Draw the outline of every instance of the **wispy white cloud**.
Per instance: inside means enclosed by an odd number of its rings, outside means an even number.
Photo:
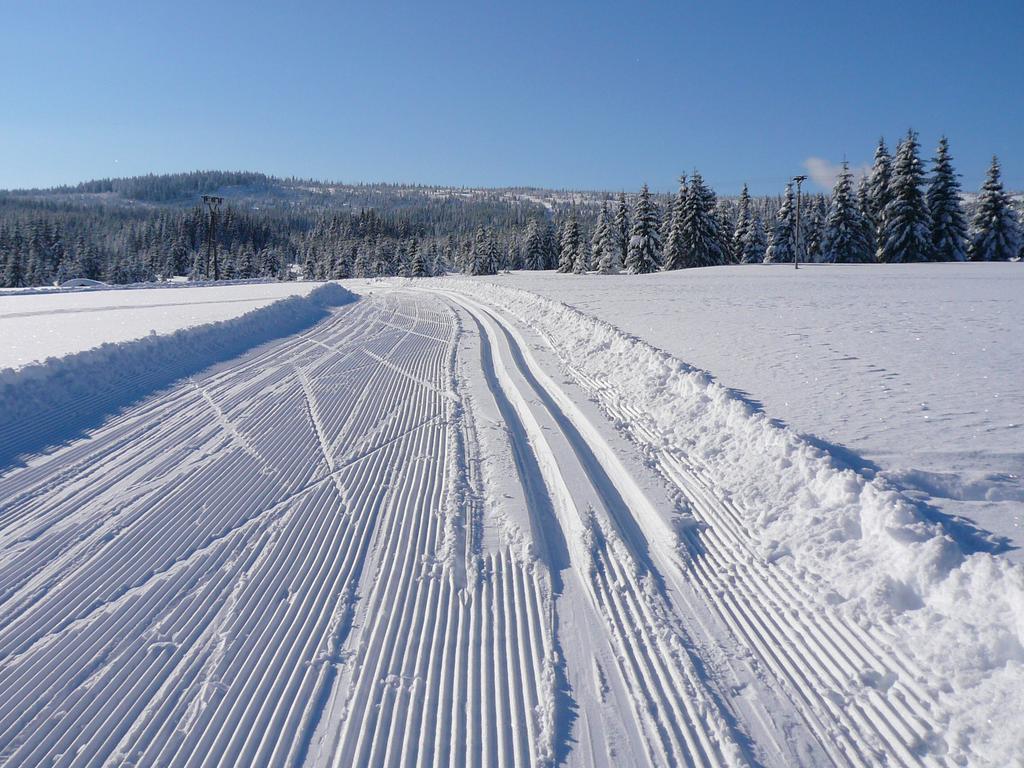
[[[812,156],[805,159],[803,164],[811,180],[825,191],[831,191],[842,169],[841,163],[834,163],[822,158]],[[870,165],[866,164],[858,166],[851,165],[850,169],[856,180],[870,172]]]

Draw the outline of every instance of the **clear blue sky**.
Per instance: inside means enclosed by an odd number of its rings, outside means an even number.
[[[734,194],[746,180],[755,192],[775,192],[812,157],[835,164],[845,156],[856,166],[869,161],[879,134],[894,144],[911,125],[918,130],[929,156],[939,135],[946,132],[966,188],[977,188],[992,153],[1000,154],[1008,186],[1024,187],[1024,0],[1001,2],[558,2],[227,2],[63,2],[0,0],[0,64],[3,82],[0,116],[0,188],[53,185],[100,177],[214,168],[349,181],[394,181],[495,186],[520,185],[601,189],[672,188],[679,172],[698,167],[721,194]]]

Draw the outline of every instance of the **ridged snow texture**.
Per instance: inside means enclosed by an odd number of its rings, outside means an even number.
[[[965,556],[939,526],[924,520],[910,501],[883,483],[835,466],[828,455],[729,393],[706,374],[605,323],[559,303],[522,290],[480,282],[451,279],[440,284],[506,312],[541,333],[573,377],[635,443],[654,458],[656,468],[679,492],[700,526],[687,532],[695,552],[693,575],[707,590],[708,601],[778,676],[804,696],[813,691],[841,692],[842,706],[830,695],[810,694],[808,722],[825,724],[821,737],[869,763],[877,758],[865,744],[914,764],[924,754],[979,765],[1009,765],[1024,753],[1024,730],[1020,726],[1020,691],[1024,689],[1024,568],[987,553]]]
[[[288,297],[233,319],[196,326],[163,335],[154,334],[134,341],[104,344],[95,348],[15,369],[0,369],[0,466],[19,454],[41,449],[52,442],[65,440],[98,423],[105,415],[167,384],[221,361],[228,360],[257,345],[297,332],[327,317],[329,309],[355,300],[355,296],[337,284],[328,283],[303,296]]]

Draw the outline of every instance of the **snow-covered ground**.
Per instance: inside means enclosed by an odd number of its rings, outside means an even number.
[[[1019,704],[1024,681],[1024,567],[986,552],[970,555],[889,484],[848,468],[710,378],[612,325],[507,283],[526,277],[464,279],[351,281],[359,302],[331,283],[282,314],[286,301],[258,311],[270,342],[179,378],[88,431],[0,470],[0,765],[513,765],[566,766],[1013,765],[1024,753]],[[42,403],[25,429],[73,420],[96,403],[86,397]],[[116,355],[152,344],[164,355],[169,336],[110,345]],[[590,277],[563,279],[562,287],[610,279],[637,291],[643,279]],[[104,378],[101,366],[74,367],[77,376]]]
[[[321,283],[310,282],[265,282],[197,287],[160,284],[144,288],[80,290],[55,290],[0,293],[0,369],[17,368],[52,357],[60,357],[96,347],[104,343],[117,343],[142,338],[153,333],[160,335],[195,326],[230,319],[288,297],[307,295]]]
[[[107,415],[159,388],[273,339],[293,334],[323,319],[331,308],[352,301],[356,297],[335,283],[308,283],[297,288],[272,284],[158,290],[145,289],[63,294],[29,294],[0,298],[16,308],[0,321],[0,333],[22,357],[46,358],[0,369],[0,467],[23,453],[29,455],[51,444],[76,437],[83,430],[98,425]],[[25,336],[36,338],[34,343],[25,342]],[[125,294],[127,301],[115,300]]]
[[[487,279],[500,284],[524,288],[601,318],[715,377],[720,382],[846,462],[869,472],[877,470],[933,510],[965,547],[1005,551],[1008,558],[1024,558],[1024,263],[868,265],[810,265],[796,271],[787,265],[753,265],[690,270],[641,276],[578,276],[527,272]]]

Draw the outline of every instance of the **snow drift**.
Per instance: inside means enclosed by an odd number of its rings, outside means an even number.
[[[967,556],[940,526],[926,520],[912,501],[884,482],[836,465],[831,456],[787,428],[776,425],[702,371],[693,368],[621,330],[560,303],[521,290],[478,281],[444,279],[441,287],[481,298],[541,333],[569,370],[602,382],[643,414],[662,442],[652,445],[628,424],[619,425],[647,451],[676,451],[702,466],[720,492],[728,495],[744,517],[752,543],[764,558],[819,586],[820,598],[881,634],[922,670],[920,682],[933,688],[945,712],[934,713],[946,722],[946,750],[958,762],[1005,766],[1024,753],[1024,732],[1019,727],[1019,693],[1024,685],[1024,568],[984,552]]]
[[[99,423],[104,416],[180,378],[236,356],[257,345],[297,332],[323,319],[330,308],[354,301],[356,296],[335,283],[328,283],[303,296],[294,296],[251,311],[233,319],[185,328],[166,335],[153,335],[132,341],[106,344],[85,351],[18,368],[0,369],[0,468],[21,454],[37,451],[49,445],[66,440]]]

